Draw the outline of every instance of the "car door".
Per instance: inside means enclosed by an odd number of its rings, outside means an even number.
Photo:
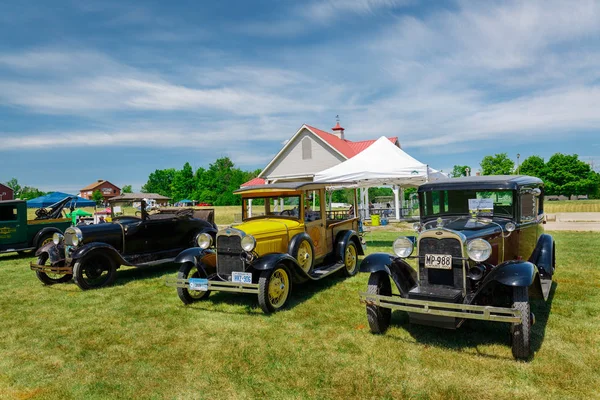
[[[152,243],[153,251],[161,251],[170,250],[175,248],[179,248],[178,241],[179,243],[177,228],[178,224],[176,216],[165,214],[157,214],[151,216],[144,222],[145,226],[145,234],[149,243]]]
[[[21,244],[26,246],[27,238],[27,220],[25,203],[20,204],[11,202],[11,203],[0,205],[0,245],[7,248],[13,245]]]
[[[321,258],[327,255],[325,224],[326,221],[325,202],[324,192],[322,188],[318,190],[313,190],[305,191],[304,195],[305,203],[304,215],[305,221],[305,228],[307,233],[312,239],[314,247],[314,258],[317,259]]]

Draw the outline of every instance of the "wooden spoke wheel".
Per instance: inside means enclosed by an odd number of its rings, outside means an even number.
[[[107,255],[99,251],[94,251],[87,254],[76,262],[73,268],[73,272],[75,283],[83,290],[98,288],[112,284],[116,278],[116,266],[113,260]]]
[[[263,271],[259,279],[259,303],[262,310],[266,313],[270,313],[279,310],[285,306],[289,297],[291,290],[291,277],[289,271],[285,265],[279,264],[272,270]]]
[[[345,267],[344,271],[346,276],[354,276],[358,271],[358,261],[356,245],[351,242],[346,246],[344,253],[344,263]]]
[[[313,250],[311,244],[307,239],[303,239],[299,245],[298,250],[296,255],[296,259],[299,265],[306,274],[310,273],[312,271],[314,259],[313,254]]]

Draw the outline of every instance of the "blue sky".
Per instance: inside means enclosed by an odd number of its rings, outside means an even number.
[[[338,113],[350,141],[397,135],[405,152],[434,167],[448,172],[454,164],[466,164],[477,170],[483,156],[506,151],[514,160],[534,154],[547,158],[556,152],[579,154],[583,160],[600,164],[600,1],[472,1],[420,2],[407,0],[235,1],[22,1],[4,0],[0,7],[0,182],[16,177],[22,185],[74,192],[97,179],[106,179],[118,185],[132,184],[138,190],[153,170],[181,166],[188,160],[194,168],[205,167],[219,156],[228,156],[243,169],[263,168],[303,123],[330,130]]]

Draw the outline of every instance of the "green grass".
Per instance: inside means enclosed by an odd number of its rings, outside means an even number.
[[[269,316],[261,313],[255,296],[213,292],[207,301],[184,307],[173,288],[164,286],[164,277],[176,275],[176,267],[119,270],[117,282],[111,287],[82,293],[73,283],[44,287],[26,265],[33,259],[0,255],[0,398],[49,399],[166,398],[170,399],[213,398],[241,399],[254,398],[409,398],[422,399],[475,398],[479,399],[546,398],[597,398],[600,385],[600,234],[556,232],[558,263],[555,288],[550,307],[534,302],[537,323],[533,330],[534,359],[527,363],[513,361],[508,340],[508,324],[468,321],[457,332],[410,325],[402,312],[394,313],[392,328],[383,337],[370,334],[363,305],[359,304],[357,292],[365,290],[368,277],[365,273],[351,278],[334,277],[295,288],[289,309]],[[398,233],[377,231],[370,233],[370,251],[387,251]]]
[[[569,200],[565,201],[546,201],[544,204],[545,213],[575,212],[600,212],[600,200]]]

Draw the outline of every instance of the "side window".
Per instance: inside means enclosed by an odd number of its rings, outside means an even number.
[[[17,207],[12,205],[7,205],[9,206],[4,206],[0,207],[0,221],[16,221],[17,219]]]
[[[531,193],[521,194],[521,222],[526,222],[534,220],[538,214],[538,197]]]
[[[305,160],[312,159],[312,143],[310,138],[306,137],[302,140],[302,159]]]
[[[306,191],[304,196],[305,200],[305,205],[304,203],[305,211],[305,221],[308,222],[319,220],[321,219],[320,206],[320,200],[319,191],[315,190],[316,191]]]

